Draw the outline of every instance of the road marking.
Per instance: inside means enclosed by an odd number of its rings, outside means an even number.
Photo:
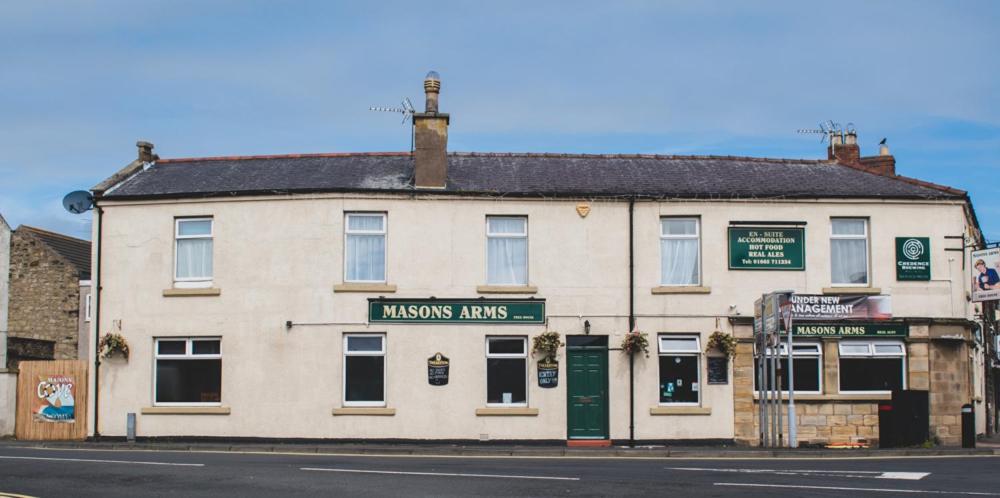
[[[83,462],[96,463],[114,463],[129,464],[150,465],[177,466],[202,467],[206,465],[198,463],[181,463],[161,462],[139,461],[117,460],[89,459],[62,458],[48,457],[9,456],[0,456],[0,459],[11,459],[30,460],[53,461]]]
[[[473,473],[446,473],[424,472],[395,471],[375,470],[346,469],[338,468],[314,468],[307,467],[299,469],[306,471],[319,471],[349,473],[381,474],[392,475],[436,476],[457,477],[499,478],[514,479],[551,480],[580,481],[578,477],[529,476],[519,475],[471,474]]]
[[[754,469],[708,468],[686,467],[665,467],[669,470],[694,471],[738,473],[817,476],[826,477],[892,479],[905,480],[919,480],[929,475],[929,472],[891,472],[848,470],[796,470]]]
[[[949,491],[927,490],[903,489],[865,488],[844,487],[822,486],[794,485],[774,484],[742,483],[712,483],[716,486],[749,487],[777,488],[848,491],[862,491],[896,493],[925,494],[930,494],[986,496],[1000,496],[1000,493],[967,491]]]

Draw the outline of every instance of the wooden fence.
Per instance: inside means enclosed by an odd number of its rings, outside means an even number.
[[[87,421],[87,362],[75,360],[56,360],[54,361],[21,361],[18,366],[17,407],[15,433],[17,438],[23,440],[83,440],[86,436]]]

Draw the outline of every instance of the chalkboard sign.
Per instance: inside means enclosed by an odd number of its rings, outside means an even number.
[[[728,384],[728,357],[708,357],[708,384]]]
[[[546,363],[539,362],[537,366],[538,384],[540,388],[555,388],[558,384],[558,362]]]
[[[430,385],[437,386],[447,385],[449,378],[449,370],[450,360],[439,352],[428,359],[428,381]]]

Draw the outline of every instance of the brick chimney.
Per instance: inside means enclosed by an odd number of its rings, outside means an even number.
[[[839,135],[835,133],[830,135],[831,144],[828,148],[828,159],[833,160],[845,165],[856,165],[860,164],[860,150],[858,145],[856,132],[852,130],[843,135]]]
[[[138,155],[137,159],[142,162],[146,163],[150,163],[155,161],[159,157],[152,153],[155,144],[144,141],[138,141],[136,145],[138,149]]]
[[[880,143],[879,155],[875,156],[860,157],[860,163],[862,168],[871,172],[887,176],[896,176],[894,156],[890,154],[888,145],[885,144],[883,139],[883,143]]]
[[[430,70],[424,81],[424,86],[426,98],[425,112],[413,114],[415,151],[414,157],[415,181],[415,188],[435,188],[442,189],[446,187],[447,173],[447,149],[448,127],[450,120],[448,113],[438,113],[438,102],[441,83],[438,73]]]

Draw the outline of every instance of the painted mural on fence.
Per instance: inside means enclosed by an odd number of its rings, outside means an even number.
[[[42,422],[57,422],[70,423],[75,422],[75,383],[72,377],[64,375],[55,375],[51,376],[38,376],[39,381],[36,388],[37,398],[32,411],[34,420]]]

